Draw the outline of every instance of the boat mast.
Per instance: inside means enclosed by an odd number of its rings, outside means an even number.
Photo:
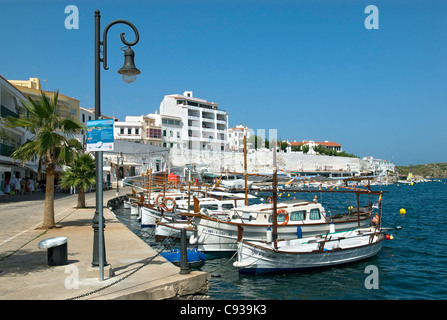
[[[248,200],[247,175],[247,147],[246,134],[244,134],[244,171],[245,189],[245,205],[248,206]]]
[[[274,247],[277,248],[277,241],[276,243],[277,237],[277,174],[276,147],[276,141],[274,138],[273,143],[273,184],[272,188],[273,212],[272,219],[273,217],[273,235]]]

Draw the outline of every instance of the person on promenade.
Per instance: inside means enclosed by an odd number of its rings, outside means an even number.
[[[20,182],[18,178],[16,178],[16,181],[14,186],[15,194],[19,195],[20,191],[21,191],[21,187]]]
[[[17,178],[13,175],[10,180],[10,190],[9,194],[11,195],[15,195],[15,185],[17,181]]]
[[[24,178],[22,178],[20,182],[21,191],[21,195],[24,195],[26,184],[26,179]]]
[[[10,190],[10,179],[8,178],[5,179],[4,194],[8,194],[9,196]]]
[[[32,192],[34,189],[34,180],[32,178],[29,178],[28,182],[27,180],[27,188],[30,193],[31,195],[32,193]]]

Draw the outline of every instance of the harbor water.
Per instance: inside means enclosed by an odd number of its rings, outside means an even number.
[[[358,300],[411,300],[415,299],[442,300],[447,298],[447,182],[443,180],[439,182],[427,182],[410,185],[405,184],[384,186],[371,186],[372,190],[388,191],[382,199],[383,211],[382,226],[392,228],[400,226],[400,230],[387,230],[393,239],[384,241],[383,246],[378,255],[366,260],[342,266],[319,269],[311,271],[263,276],[252,276],[240,275],[233,265],[234,257],[223,257],[215,259],[208,259],[200,270],[211,273],[209,295],[211,299],[228,300],[249,300],[253,299],[274,300],[341,300],[345,299]],[[315,194],[328,211],[339,209],[343,206],[355,205],[355,195],[336,195],[320,193],[316,190],[314,194],[298,194],[285,192],[281,193],[280,201],[294,197],[313,199]],[[136,216],[130,216],[129,210],[119,208],[114,211],[119,220],[154,248],[162,248],[161,243],[155,242],[152,228],[141,228]],[[401,209],[405,209],[405,214],[401,214]],[[377,198],[370,201],[376,202]]]

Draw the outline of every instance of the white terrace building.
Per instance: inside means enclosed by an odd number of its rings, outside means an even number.
[[[168,116],[180,118],[181,131],[178,139],[182,139],[179,145],[181,150],[186,151],[186,150],[217,151],[224,151],[227,143],[228,115],[226,111],[218,109],[218,104],[194,97],[192,91],[185,91],[182,95],[178,94],[166,95],[160,105],[160,111],[161,117]],[[173,136],[169,138],[175,138],[178,136]]]
[[[130,142],[134,142],[158,146],[162,146],[162,129],[160,124],[157,119],[156,115],[148,114],[150,115],[132,116],[126,116],[125,121],[114,121],[114,139],[118,140],[122,140]]]
[[[243,152],[244,150],[244,137],[246,134],[247,138],[247,146],[248,144],[248,139],[250,138],[252,130],[251,130],[247,127],[245,127],[241,124],[233,128],[228,129],[228,148],[230,151]]]
[[[26,110],[21,105],[20,100],[26,100],[25,95],[7,80],[0,75],[0,150],[0,195],[4,194],[3,193],[5,181],[13,176],[19,178],[31,177],[36,178],[37,164],[37,156],[32,161],[22,164],[22,161],[14,161],[11,156],[12,152],[18,147],[25,143],[27,140],[32,138],[32,134],[28,131],[22,128],[8,128],[2,124],[2,120],[8,116],[17,117]]]

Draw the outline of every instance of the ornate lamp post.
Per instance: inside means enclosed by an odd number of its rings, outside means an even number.
[[[131,27],[135,34],[135,40],[131,42],[126,41],[124,36],[125,32],[120,34],[121,41],[129,47],[125,51],[125,61],[123,67],[117,72],[123,75],[123,80],[128,83],[135,81],[137,75],[141,73],[135,66],[134,61],[134,53],[131,47],[137,44],[139,40],[139,33],[135,26],[131,23],[125,20],[116,20],[108,24],[104,30],[102,42],[100,36],[100,11],[95,9],[95,25],[94,29],[95,37],[95,96],[95,120],[101,119],[100,102],[100,64],[103,63],[103,68],[108,71],[107,62],[107,32],[114,24],[125,24]],[[109,264],[106,261],[104,237],[103,202],[103,151],[96,151],[95,157],[96,169],[96,208],[95,215],[93,219],[94,239],[93,248],[93,256],[92,267],[99,267],[99,276],[100,280],[104,280],[104,266]],[[101,56],[101,45],[102,47],[102,59]]]

